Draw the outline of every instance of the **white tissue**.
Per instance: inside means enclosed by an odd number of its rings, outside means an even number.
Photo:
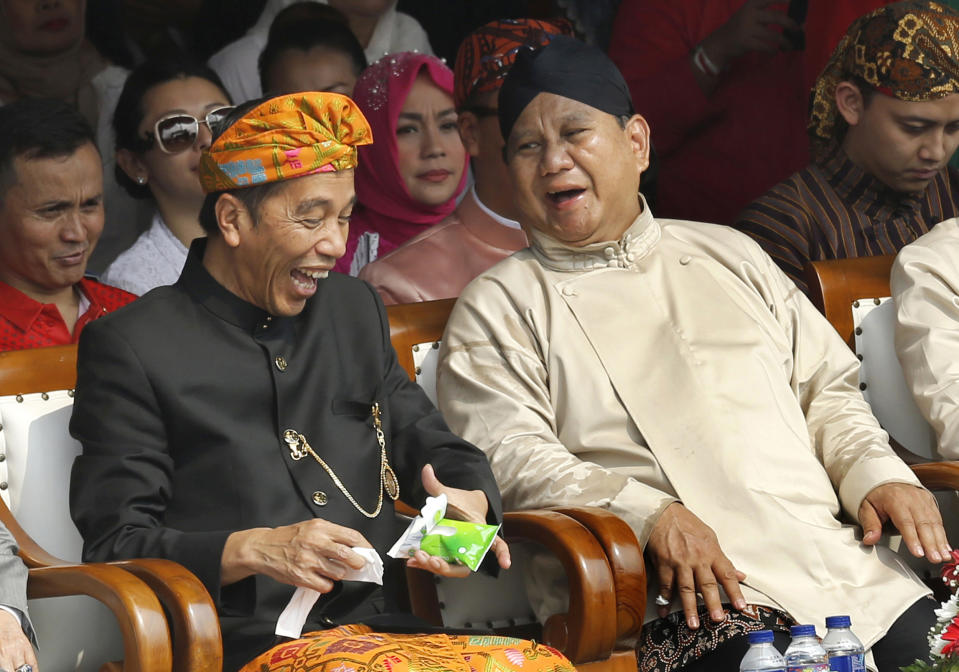
[[[432,531],[437,524],[445,515],[448,501],[446,495],[442,493],[436,497],[427,497],[424,507],[420,510],[420,515],[415,517],[404,532],[387,553],[390,557],[399,559],[410,558],[419,547],[424,536]]]
[[[357,570],[349,568],[342,580],[371,582],[379,585],[383,585],[383,577],[384,567],[382,559],[375,549],[370,548],[354,547],[353,551],[364,558],[366,562],[363,567]]]
[[[275,630],[275,635],[297,639],[301,636],[303,626],[312,608],[320,595],[319,591],[299,586],[295,591],[290,601],[278,618]]]
[[[275,630],[275,635],[296,639],[301,636],[303,627],[310,612],[321,594],[317,591],[309,588],[297,587],[290,601],[278,618]],[[352,547],[353,551],[364,558],[365,562],[364,566],[357,570],[349,568],[342,580],[372,582],[382,586],[384,568],[382,560],[375,549],[358,547]]]

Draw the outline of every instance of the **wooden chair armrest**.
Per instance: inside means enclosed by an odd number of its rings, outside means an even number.
[[[169,560],[150,558],[110,563],[134,574],[152,589],[165,609],[172,625],[173,647],[173,670],[180,672],[221,672],[223,655],[221,632],[215,606],[210,596],[198,578],[182,565]]]
[[[927,489],[932,490],[959,490],[959,461],[945,461],[941,462],[929,462],[909,465],[912,470]]]
[[[613,576],[616,591],[617,635],[620,640],[638,635],[642,627],[646,608],[646,577],[643,553],[633,531],[623,519],[608,511],[594,507],[559,507],[554,509],[580,522],[595,536],[605,551]]]
[[[575,664],[607,659],[616,647],[617,627],[615,585],[605,551],[590,531],[576,520],[556,511],[539,510],[506,513],[504,517],[504,534],[509,539],[522,539],[535,542],[545,547],[559,559],[565,571],[569,586],[569,608],[567,614],[554,614],[548,618],[543,630],[543,641],[560,650]]]
[[[131,672],[167,672],[173,668],[169,632],[163,610],[153,591],[137,577],[119,568],[97,563],[80,565],[64,565],[30,569],[27,590],[30,599],[80,595],[88,595],[105,604],[116,616],[124,641],[124,670]]]

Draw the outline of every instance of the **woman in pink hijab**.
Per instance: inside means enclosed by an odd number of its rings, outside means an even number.
[[[346,253],[337,263],[335,270],[356,275],[364,265],[388,253],[418,233],[441,221],[454,210],[457,197],[465,186],[467,157],[458,132],[457,117],[453,101],[453,72],[436,57],[410,52],[387,55],[369,67],[355,84],[354,99],[370,122],[374,143],[359,148],[359,164],[356,170],[357,205],[352,215]]]

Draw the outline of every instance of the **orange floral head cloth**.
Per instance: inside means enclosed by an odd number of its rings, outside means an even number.
[[[859,79],[880,93],[910,102],[924,102],[959,92],[959,13],[930,0],[907,0],[881,7],[864,15],[853,22],[840,42],[812,90],[808,130],[814,155],[820,158],[829,153],[835,144],[841,141],[846,125],[836,107],[835,94],[839,82]]]
[[[270,99],[253,107],[223,131],[202,154],[198,168],[201,185],[206,194],[259,185],[317,173],[351,169],[357,165],[357,145],[372,143],[372,133],[367,120],[353,101],[344,95],[326,92],[306,92],[286,95]]]
[[[538,47],[549,43],[555,35],[573,36],[573,30],[568,21],[561,19],[553,21],[520,18],[493,21],[482,26],[466,37],[459,47],[454,66],[454,102],[456,109],[460,110],[476,95],[498,90],[521,49],[527,46]]]

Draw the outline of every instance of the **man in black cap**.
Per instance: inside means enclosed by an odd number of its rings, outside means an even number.
[[[827,614],[851,614],[854,630],[870,649],[881,672],[926,656],[926,634],[935,617],[928,590],[893,552],[877,545],[884,521],[895,524],[912,554],[940,563],[950,549],[934,499],[893,452],[857,388],[858,363],[839,336],[755,242],[730,228],[693,222],[655,219],[637,189],[648,162],[649,128],[634,112],[625,81],[603,53],[576,41],[557,37],[550,45],[518,58],[499,95],[500,120],[521,219],[532,244],[477,278],[461,295],[444,336],[438,382],[440,407],[453,430],[486,451],[509,509],[575,504],[605,507],[630,523],[651,562],[647,619],[639,649],[641,670],[734,670],[745,650],[746,632],[772,628],[784,647],[790,623],[823,623]]]

